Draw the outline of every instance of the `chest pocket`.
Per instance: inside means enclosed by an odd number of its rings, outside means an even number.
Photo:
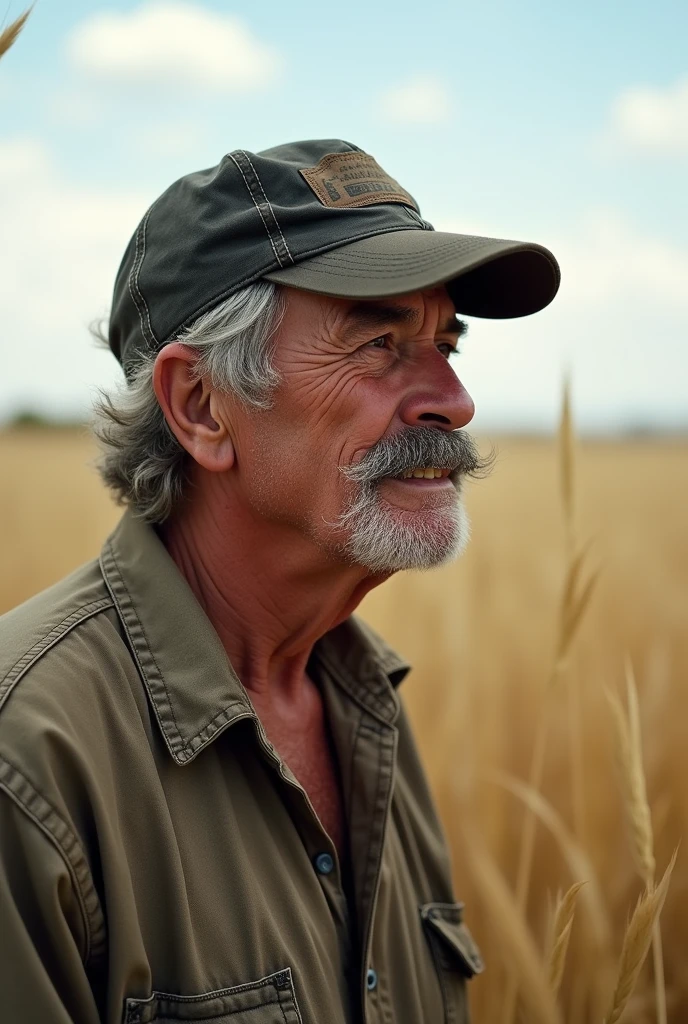
[[[470,1020],[466,987],[466,980],[483,971],[484,965],[479,951],[468,929],[462,920],[463,903],[428,903],[420,907],[421,919],[430,945],[442,992],[444,1007],[444,1024],[469,1024]]]
[[[196,995],[178,995],[155,991],[146,999],[126,998],[123,1024],[170,1024],[174,1022],[212,1021],[216,1024],[303,1024],[296,1000],[290,968],[286,968],[257,981]]]

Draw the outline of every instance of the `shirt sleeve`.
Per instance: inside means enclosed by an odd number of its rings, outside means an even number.
[[[0,791],[0,956],[0,1002],[3,1020],[18,1022],[39,1021],[52,1024],[98,1024],[100,1017],[82,958],[85,941],[84,918],[69,868],[58,847],[35,821],[4,792]]]

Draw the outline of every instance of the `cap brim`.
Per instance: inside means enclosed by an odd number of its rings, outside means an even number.
[[[515,318],[535,313],[549,304],[557,293],[560,281],[559,265],[552,253],[540,244],[417,229],[387,232],[346,244],[300,261],[293,266],[265,274],[265,279],[295,288],[345,298],[380,298],[404,294],[445,284],[459,312],[471,316],[489,318]]]

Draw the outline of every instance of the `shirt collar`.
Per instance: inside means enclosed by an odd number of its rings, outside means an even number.
[[[256,714],[248,694],[231,665],[215,629],[153,527],[128,509],[104,544],[100,558],[101,571],[114,602],[170,754],[178,764],[187,764],[230,723]],[[313,655],[323,661],[346,691],[376,717],[392,723],[399,713],[399,701],[395,691],[411,667],[363,622],[352,616],[318,641]]]

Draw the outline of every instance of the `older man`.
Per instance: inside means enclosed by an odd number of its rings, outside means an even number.
[[[401,569],[428,569],[458,556],[468,538],[461,483],[484,467],[465,428],[474,406],[449,361],[466,326],[455,314],[517,318],[550,303],[560,282],[556,259],[540,245],[436,232],[423,218],[413,197],[365,152],[339,139],[228,153],[216,167],[179,179],[148,209],[126,252],[116,281],[108,341],[126,374],[119,394],[99,400],[95,429],[103,448],[101,472],[126,510],[99,557],[2,618],[0,676],[0,934],[0,1005],[7,1024],[215,1021],[219,1024],[456,1024],[468,1020],[466,979],[483,968],[452,888],[450,856],[397,688],[409,667],[352,613],[367,592]]]

